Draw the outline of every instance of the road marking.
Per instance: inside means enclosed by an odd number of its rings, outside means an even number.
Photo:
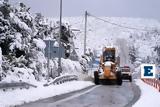
[[[98,86],[95,86],[92,88],[84,92],[79,93],[74,95],[67,98],[65,98],[61,100],[57,101],[51,104],[57,105],[55,104],[59,104],[66,101],[73,99],[85,94],[90,92],[96,88],[100,87],[100,85],[96,85]]]

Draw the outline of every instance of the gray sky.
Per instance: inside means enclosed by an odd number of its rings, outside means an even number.
[[[91,13],[97,16],[101,16],[124,17],[132,17],[151,18],[160,19],[160,12],[159,14],[160,6],[160,0],[63,0],[63,16],[80,16],[84,15],[84,11],[86,10]],[[44,16],[55,17],[59,15],[59,1],[61,0],[10,0],[14,5],[20,1],[24,2],[28,5],[27,6],[31,7],[31,11],[34,13],[41,12]]]

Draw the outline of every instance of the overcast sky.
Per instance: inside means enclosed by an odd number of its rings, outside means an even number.
[[[132,17],[151,18],[160,19],[160,0],[63,0],[63,16],[80,16],[84,15],[85,10],[97,16],[122,17]],[[34,13],[41,12],[44,16],[55,17],[59,15],[59,1],[61,0],[9,0],[14,4],[15,4],[19,2],[19,1],[24,2],[28,5],[27,6],[31,7],[31,11]]]

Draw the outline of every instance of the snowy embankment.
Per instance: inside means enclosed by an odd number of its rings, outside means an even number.
[[[148,85],[139,79],[137,81],[136,79],[136,84],[140,87],[141,91],[141,97],[140,98],[133,107],[160,107],[160,100],[159,102],[160,96],[160,92],[159,92],[153,87]]]
[[[6,78],[5,78],[1,81],[0,82],[5,83],[20,82],[18,81],[26,82],[32,84],[37,85],[37,83],[43,83],[41,82],[46,83],[47,81],[47,80],[42,78],[41,76],[40,81],[37,81],[33,74],[33,70],[28,68],[22,68],[14,67],[13,69],[17,72],[15,73],[16,72],[11,73],[13,72],[9,73],[12,75],[7,75]],[[73,61],[69,59],[63,59],[62,57],[61,61],[62,59],[62,73],[60,74],[61,76],[66,75],[76,75],[78,76],[80,80],[83,80],[79,76],[83,75],[83,73],[80,63],[77,61]],[[50,70],[50,75],[57,75],[58,64],[58,60],[56,57],[55,60],[50,60],[50,68],[52,68],[52,70]],[[44,59],[41,57],[39,57],[43,59],[41,59],[37,60],[43,62]],[[49,81],[53,81],[55,79],[51,78],[50,77]],[[18,72],[20,72],[20,74],[15,74]]]
[[[73,91],[80,90],[89,86],[95,85],[91,82],[77,81],[72,81],[74,82],[69,82],[59,85],[51,85],[47,87],[44,87],[42,84],[40,85],[36,88],[32,88],[28,90],[24,89],[23,90],[17,89],[18,90],[3,92],[4,91],[0,90],[0,107],[7,107],[15,105],[18,105],[26,103],[31,102],[38,100],[43,99],[50,97],[57,96],[55,95],[60,95],[66,93],[72,92]]]
[[[18,88],[16,90],[8,89],[8,90],[4,92],[5,91],[0,90],[0,107],[6,107],[23,104],[26,103],[35,101],[40,99],[44,99],[50,97],[67,93],[74,91],[83,89],[89,86],[95,85],[91,82],[87,81],[80,81],[80,80],[83,80],[84,76],[80,63],[77,61],[72,61],[69,59],[63,59],[62,57],[62,71],[61,76],[67,75],[70,74],[78,75],[79,81],[76,81],[64,83],[59,85],[51,85],[46,87],[42,86],[47,83],[47,80],[43,79],[40,81],[36,81],[34,77],[33,78],[33,74],[28,71],[29,69],[20,68],[16,70],[17,72],[24,71],[26,72],[24,74],[23,72],[19,78],[18,76],[20,75],[9,75],[2,81],[1,82],[9,82],[17,81],[21,80],[28,83],[33,84],[37,86],[37,88],[22,89],[22,90]],[[55,71],[56,69],[58,64],[56,58],[51,64],[55,69],[53,69],[53,73],[57,71]],[[51,81],[54,79],[50,78],[49,81]]]

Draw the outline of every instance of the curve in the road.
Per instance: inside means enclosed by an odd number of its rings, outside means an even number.
[[[133,105],[137,102],[141,95],[141,91],[139,87],[140,86],[138,86],[134,84],[133,86],[132,84],[132,90],[134,94],[134,95],[133,99],[129,102],[127,102],[129,103],[124,106],[126,107],[132,107],[132,105]]]
[[[128,82],[124,82],[122,86],[112,85],[100,85],[90,88],[90,89],[72,94],[68,94],[56,97],[50,98],[43,100],[42,100],[28,104],[26,104],[19,107],[72,107],[70,106],[75,107],[131,107],[138,99],[140,95],[140,91],[138,87],[133,83]]]

